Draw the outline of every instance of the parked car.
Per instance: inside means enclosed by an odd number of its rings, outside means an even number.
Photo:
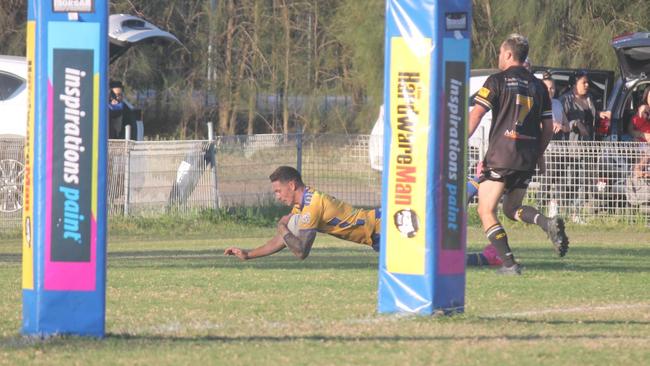
[[[607,70],[599,70],[592,69],[586,70],[590,78],[589,92],[592,96],[598,110],[607,110],[607,98],[613,86],[614,80],[614,72]],[[572,75],[581,69],[564,68],[541,66],[533,66],[532,71],[537,78],[542,79],[544,73],[549,73],[555,82],[556,88],[556,98],[569,90],[569,80]],[[487,149],[489,136],[489,130],[492,119],[491,113],[486,113],[480,123],[472,137],[469,140],[470,147]],[[489,76],[500,71],[497,69],[477,69],[471,71],[470,84],[469,104],[471,109],[476,94],[483,85]]]
[[[638,33],[625,34],[613,39],[611,44],[617,56],[620,76],[614,85],[608,100],[607,109],[612,112],[610,131],[610,139],[614,141],[627,141],[631,140],[629,129],[631,117],[635,114],[645,89],[650,87],[650,52],[650,33],[642,32]]]
[[[599,70],[587,69],[590,81],[589,93],[593,96],[597,109],[611,111],[612,115],[608,132],[603,136],[603,140],[620,141],[630,141],[629,127],[631,118],[636,112],[643,93],[650,85],[650,33],[644,32],[636,32],[622,35],[614,38],[611,43],[618,60],[619,76],[615,81],[615,72],[608,70]],[[539,79],[544,72],[550,72],[556,83],[556,89],[559,96],[567,90],[569,77],[579,69],[539,66],[534,66],[533,71]],[[472,70],[470,82],[470,105],[475,94],[485,81],[489,75],[499,71],[496,69]],[[477,131],[470,141],[470,146],[478,146],[483,143],[481,131]],[[492,116],[488,113],[481,122],[478,128],[489,128]]]
[[[4,117],[0,121],[0,136],[25,136],[26,132],[27,100],[27,63],[25,57],[17,56],[0,56],[0,115]],[[109,39],[109,63],[114,62],[129,49],[135,45],[156,42],[163,40],[181,44],[175,36],[136,16],[121,14],[114,14],[109,17],[108,35]]]
[[[0,139],[3,143],[3,147],[0,151],[0,212],[13,212],[22,209],[22,194],[24,167],[23,162],[23,151],[12,147],[11,141],[17,138],[24,138],[26,134],[28,97],[27,92],[27,62],[24,56],[0,56],[0,117]],[[135,45],[160,41],[181,43],[175,36],[138,17],[124,14],[114,14],[109,17],[108,35],[110,48],[109,53],[109,63],[113,62],[130,48]],[[142,136],[142,131],[134,131],[133,136]],[[137,128],[142,129],[143,125],[139,123]]]
[[[0,121],[0,136],[10,137],[13,136],[25,136],[27,109],[27,90],[26,86],[27,78],[27,72],[26,61],[24,57],[14,56],[0,56],[0,114],[3,118]]]
[[[587,70],[591,81],[589,91],[594,96],[594,100],[599,109],[605,109],[607,96],[612,87],[614,78],[614,72],[605,70]],[[489,145],[489,134],[492,121],[492,112],[485,113],[473,135],[468,139],[468,147],[470,156],[477,160],[481,160]],[[371,167],[376,170],[382,170],[383,120],[383,105],[372,130],[369,144]],[[556,83],[558,94],[567,90],[570,76],[579,69],[538,66],[533,68],[534,75],[540,79],[545,72],[549,72]],[[474,98],[478,91],[482,87],[489,76],[501,70],[495,69],[471,69],[469,83],[469,110],[474,106]]]

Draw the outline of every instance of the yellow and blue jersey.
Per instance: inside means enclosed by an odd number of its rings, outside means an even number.
[[[306,186],[301,203],[293,206],[292,214],[300,214],[299,229],[304,230],[314,229],[320,232],[332,235],[341,239],[372,246],[374,241],[377,246],[380,232],[380,209],[367,210],[354,207],[331,196]]]

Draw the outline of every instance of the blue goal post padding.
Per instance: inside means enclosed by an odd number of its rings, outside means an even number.
[[[108,38],[108,0],[29,0],[28,5],[27,48],[29,101],[25,155],[25,170],[23,228],[23,274],[22,279],[23,311],[22,334],[44,336],[56,334],[70,334],[103,337],[105,330],[106,235],[107,88]]]
[[[437,312],[459,312],[464,310],[466,226],[466,184],[467,100],[471,42],[471,0],[421,1],[387,0],[386,7],[384,93],[384,155],[382,185],[382,228],[379,273],[378,310],[382,313],[402,312],[428,315]]]

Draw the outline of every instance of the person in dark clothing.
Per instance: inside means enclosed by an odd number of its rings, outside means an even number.
[[[605,119],[610,117],[611,113],[598,110],[589,91],[589,76],[587,71],[579,70],[572,75],[569,80],[570,89],[559,98],[568,121],[570,131],[568,135],[568,141],[594,141],[596,137],[596,131],[599,119]],[[567,198],[572,202],[573,220],[579,222],[579,218],[576,213],[581,206],[583,201],[587,200],[591,193],[589,191],[595,178],[589,167],[594,165],[594,154],[593,147],[588,144],[577,144],[569,146],[565,154],[567,181]]]
[[[121,81],[111,81],[109,85],[110,89],[109,98],[109,139],[121,139],[125,138],[125,126],[130,125],[132,131],[136,131],[136,116],[132,106],[124,99],[124,86]]]
[[[523,64],[528,54],[528,40],[521,35],[512,34],[501,44],[499,56],[499,68],[501,72],[491,75],[477,94],[474,107],[470,113],[469,122],[469,136],[473,134],[484,114],[491,110],[493,115],[489,136],[489,147],[483,162],[483,170],[478,192],[478,212],[487,237],[498,252],[504,264],[496,273],[508,275],[520,275],[523,267],[516,261],[508,242],[507,234],[497,217],[497,206],[503,195],[503,213],[510,219],[537,225],[548,234],[559,256],[564,256],[568,250],[569,240],[565,233],[564,222],[560,217],[549,218],[540,213],[536,208],[522,204],[530,181],[537,165],[544,172],[543,154],[553,134],[551,101],[546,88],[533,74],[524,68]]]
[[[569,136],[569,140],[574,141],[594,141],[595,135],[597,124],[599,118],[609,118],[608,112],[602,111],[598,111],[589,92],[589,77],[587,71],[578,71],[570,77],[569,84],[573,86],[569,91],[565,93],[559,98],[568,121],[570,131]]]

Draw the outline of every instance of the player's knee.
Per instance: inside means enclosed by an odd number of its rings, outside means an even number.
[[[488,217],[494,214],[494,210],[490,207],[488,206],[482,206],[480,203],[477,208],[477,212],[480,218],[481,217]]]

